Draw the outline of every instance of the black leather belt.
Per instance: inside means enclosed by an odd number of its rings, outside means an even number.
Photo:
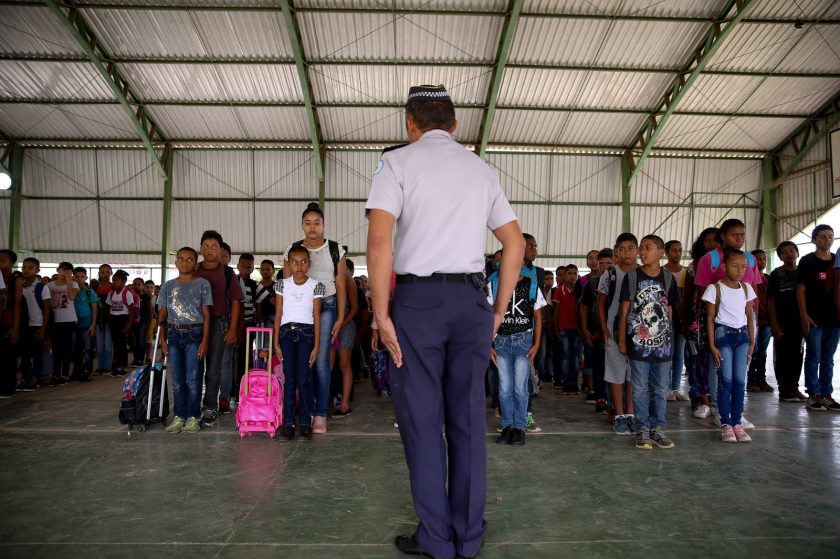
[[[193,324],[180,325],[172,324],[167,324],[167,328],[171,330],[183,331],[187,331],[196,328],[200,328],[204,327],[202,323],[197,323]]]
[[[396,284],[415,283],[457,283],[472,284],[481,289],[487,282],[482,272],[468,274],[464,273],[434,273],[429,276],[419,276],[412,274],[404,274],[396,276]]]

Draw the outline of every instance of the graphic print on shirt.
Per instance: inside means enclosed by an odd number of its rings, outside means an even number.
[[[69,305],[69,300],[66,289],[62,290],[53,290],[51,293],[51,307],[53,310],[60,309],[67,309]]]
[[[506,313],[500,325],[499,332],[500,335],[510,335],[527,331],[533,327],[533,322],[535,302],[530,300],[530,278],[524,278],[517,283]]]
[[[671,352],[671,327],[668,315],[668,301],[661,284],[653,279],[640,280],[635,301],[631,302],[631,307],[628,317],[629,336],[637,352],[643,357],[654,357],[667,358]]]

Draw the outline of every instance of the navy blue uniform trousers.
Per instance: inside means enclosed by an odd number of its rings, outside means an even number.
[[[422,549],[440,559],[450,559],[457,554],[471,556],[479,552],[486,527],[484,516],[487,482],[484,377],[492,343],[493,311],[483,290],[470,283],[404,283],[396,285],[391,312],[403,354],[403,366],[397,369],[392,362],[390,375],[392,395],[409,472],[414,507],[419,519],[416,537]]]

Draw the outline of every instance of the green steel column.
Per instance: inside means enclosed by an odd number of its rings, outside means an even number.
[[[11,249],[16,252],[20,252],[21,211],[22,213],[22,195],[23,169],[24,149],[18,144],[13,144],[10,155],[9,172],[10,170],[12,181],[12,185],[10,193],[10,212],[8,244]]]
[[[622,177],[621,192],[622,222],[622,232],[630,232],[632,227],[631,218],[631,210],[630,181],[632,180],[633,168],[632,158],[629,151],[622,154],[621,163],[621,173]]]
[[[777,237],[774,217],[776,214],[775,208],[776,196],[776,191],[765,188],[762,189],[761,210],[761,230],[760,247],[771,252],[777,244]],[[763,183],[766,185],[771,183],[774,179],[774,170],[771,158],[767,157],[762,160],[763,176]]]
[[[166,144],[162,157],[164,169],[166,174],[163,185],[163,211],[162,230],[161,253],[161,283],[165,282],[167,278],[168,258],[171,249],[170,245],[171,217],[172,195],[172,174],[174,154],[171,144]]]

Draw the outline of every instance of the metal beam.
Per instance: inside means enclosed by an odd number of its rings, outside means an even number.
[[[325,149],[323,145],[323,136],[318,115],[314,103],[314,96],[313,91],[306,68],[307,64],[298,23],[291,0],[277,0],[282,12],[284,21],[293,53],[298,76],[301,85],[304,102],[307,114],[310,135],[316,171],[316,176],[319,183],[319,199],[323,205],[323,193],[325,189],[324,162]]]
[[[66,10],[55,0],[46,0],[47,5],[75,39],[90,61],[101,75],[129,117],[144,146],[149,153],[161,176],[165,178],[165,170],[155,150],[152,142],[156,133],[160,135],[156,124],[142,105],[136,111],[129,100],[129,96],[133,97],[129,84],[120,73],[108,54],[99,43],[97,38],[88,27],[76,8],[72,7]]]
[[[481,158],[485,158],[503,77],[507,60],[517,29],[523,0],[510,0],[502,29],[499,43],[485,103],[479,131],[479,141],[475,151]]]
[[[16,252],[20,251],[21,218],[22,214],[23,165],[24,155],[24,148],[15,143],[12,143],[9,164],[9,170],[12,181],[12,186],[10,192],[10,215],[8,227],[8,244],[11,249]]]
[[[630,147],[640,152],[636,161],[630,160],[630,174],[628,185],[632,185],[641,168],[651,152],[669,119],[682,99],[720,47],[758,0],[728,0],[717,21],[711,25],[701,42],[686,65],[684,71],[674,79],[659,101],[657,113],[662,114],[658,118],[653,114],[646,120],[634,138],[634,144]],[[733,8],[737,11],[732,18],[726,19]]]
[[[763,176],[763,182],[764,186],[761,193],[760,226],[759,236],[760,244],[760,248],[767,249],[774,249],[777,245],[777,237],[774,217],[776,214],[776,195],[778,194],[767,186],[774,181],[774,167],[770,157],[766,157],[762,162]]]
[[[632,177],[632,156],[628,150],[621,156],[621,175],[622,179],[621,186],[622,227],[622,232],[630,232],[632,224],[631,221],[631,208],[630,185],[630,181]]]
[[[162,156],[162,160],[166,175],[163,185],[163,207],[162,226],[161,249],[161,263],[162,283],[166,281],[169,254],[172,249],[170,235],[171,225],[172,189],[173,167],[174,153],[171,144],[167,144],[164,149]]]

